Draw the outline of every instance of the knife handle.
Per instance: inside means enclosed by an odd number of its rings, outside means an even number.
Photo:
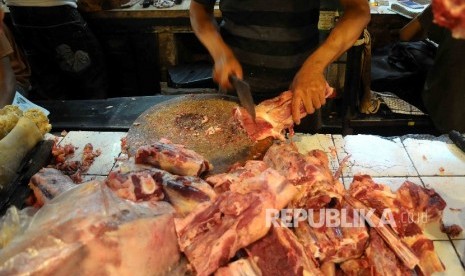
[[[233,83],[237,82],[238,78],[237,77],[235,74],[232,74],[228,76],[229,81],[232,83]]]

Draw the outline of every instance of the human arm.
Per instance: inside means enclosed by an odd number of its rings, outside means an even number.
[[[399,33],[399,39],[402,41],[417,41],[426,38],[428,31],[430,27],[433,22],[433,17],[432,13],[431,6],[429,6],[420,14],[413,19],[402,28]]]
[[[232,88],[228,78],[231,75],[235,75],[242,80],[243,75],[242,68],[239,62],[234,55],[232,51],[222,38],[219,32],[219,28],[213,14],[214,5],[204,5],[192,0],[190,7],[190,18],[192,27],[196,35],[200,41],[208,50],[214,61],[214,66],[213,79],[218,83],[221,88],[230,89]]]
[[[10,60],[8,55],[12,52],[12,50],[7,38],[3,32],[3,18],[4,14],[0,6],[0,108],[12,102],[16,83],[15,75],[11,66]]]
[[[291,85],[291,91],[293,92],[292,107],[293,120],[296,124],[300,123],[299,112],[301,104],[303,104],[307,113],[310,114],[326,103],[325,95],[329,87],[324,76],[324,71],[328,65],[334,61],[352,46],[359,37],[361,33],[368,23],[370,19],[370,10],[367,0],[340,0],[341,4],[344,10],[344,13],[325,41],[317,48],[315,52],[308,57],[296,75]]]
[[[11,104],[15,91],[16,80],[10,62],[8,55],[7,57],[0,58],[0,108],[1,108],[8,104]]]
[[[417,41],[422,39],[425,38],[426,32],[422,28],[420,23],[417,17],[413,19],[399,31],[399,39],[402,41]]]

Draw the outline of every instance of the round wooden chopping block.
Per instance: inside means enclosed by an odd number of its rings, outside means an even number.
[[[226,172],[230,166],[238,162],[243,163],[247,160],[261,158],[272,143],[271,139],[253,143],[237,121],[233,117],[233,108],[238,105],[238,98],[230,96],[215,94],[195,94],[182,96],[154,105],[138,117],[128,131],[127,139],[128,153],[132,157],[140,146],[147,145],[165,138],[176,144],[180,144],[199,153],[212,163],[214,167],[210,174]]]

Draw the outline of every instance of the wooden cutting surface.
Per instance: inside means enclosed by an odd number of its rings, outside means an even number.
[[[161,138],[166,138],[177,144],[181,144],[201,154],[213,164],[214,168],[212,173],[224,172],[232,165],[237,162],[243,162],[261,157],[271,144],[271,140],[255,143],[249,139],[237,121],[233,117],[233,108],[238,105],[238,98],[230,96],[215,94],[203,94],[199,95],[189,95],[173,99],[153,106],[139,116],[128,131],[127,139],[128,151],[130,156],[134,155],[138,147],[156,142]]]

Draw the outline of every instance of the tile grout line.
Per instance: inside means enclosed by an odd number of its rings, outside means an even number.
[[[457,249],[453,241],[449,235],[447,235],[451,244],[452,244],[452,246],[458,258],[460,263],[462,266],[462,267],[464,270],[465,272],[465,264],[462,260],[460,254],[459,254]]]
[[[336,153],[336,158],[340,168],[340,166],[341,166],[339,153],[338,152],[334,138],[334,135],[332,134],[330,134],[331,139],[334,149]],[[345,176],[343,170],[344,169],[341,169],[341,173],[340,178],[341,176],[343,186],[347,189],[346,182],[346,177],[347,177],[348,180],[350,177],[351,176]]]
[[[114,162],[110,170],[106,176],[108,177],[108,176],[116,167],[118,160],[119,157],[123,154],[121,150],[118,155],[116,155],[118,156],[114,158]],[[129,161],[129,158],[128,159]]]
[[[353,179],[354,175],[352,171],[353,170],[348,171],[346,175],[342,169],[341,171],[341,177],[344,179]],[[331,136],[335,150],[336,150],[336,154],[339,165],[341,165],[340,164],[339,158],[341,157],[342,159],[342,161],[345,157],[340,156],[338,150],[337,151],[336,141],[334,140],[334,136],[332,133]],[[341,136],[343,141],[344,141],[344,146],[341,147],[342,152],[347,156],[348,156],[352,155],[350,154],[346,151],[345,144],[344,136],[340,135],[337,136]],[[350,158],[349,157],[346,163],[349,164],[345,167],[348,169],[353,169],[352,168],[355,164],[356,163],[352,164],[349,161]]]
[[[423,181],[422,177],[419,172],[419,171],[416,166],[412,158],[406,148],[405,143],[404,145],[404,140],[399,136],[400,141],[404,150],[412,164],[417,174],[417,176],[420,180],[420,181],[424,188],[426,188],[426,186]]]

